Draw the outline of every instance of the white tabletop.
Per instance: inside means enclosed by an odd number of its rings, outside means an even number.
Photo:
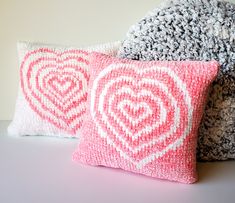
[[[6,129],[9,122],[1,121],[0,124],[0,203],[101,203],[162,203],[166,202],[185,203],[235,203],[235,161],[207,163],[198,163],[199,178],[199,182],[191,185],[175,183],[151,178],[126,172],[120,170],[101,167],[93,167],[76,164],[71,161],[71,154],[75,150],[78,140],[70,139],[52,138],[39,136],[37,137],[24,137],[18,138],[7,136]]]

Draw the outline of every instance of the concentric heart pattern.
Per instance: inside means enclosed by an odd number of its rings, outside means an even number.
[[[88,65],[89,63],[88,58],[88,54],[86,51],[74,50],[69,50],[61,52],[46,48],[40,48],[30,52],[28,52],[25,56],[21,64],[20,73],[21,83],[21,87],[24,95],[32,110],[43,119],[49,122],[60,129],[61,129],[70,134],[75,135],[77,131],[81,126],[83,115],[85,111],[85,105],[87,98],[87,85],[89,78]]]
[[[98,130],[98,134],[104,139],[118,152],[121,157],[135,165],[139,169],[158,158],[166,154],[169,150],[173,150],[182,145],[185,139],[190,133],[192,129],[193,109],[191,98],[186,85],[177,75],[172,69],[166,67],[154,66],[140,69],[138,66],[127,64],[112,64],[100,72],[99,76],[94,80],[91,95],[91,101],[90,112]]]

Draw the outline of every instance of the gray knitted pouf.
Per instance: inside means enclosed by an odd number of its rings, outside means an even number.
[[[221,65],[221,69],[218,77],[214,83],[211,91],[199,131],[198,150],[197,159],[207,161],[218,160],[235,159],[235,5],[231,3],[213,0],[176,0],[174,1],[169,1],[160,7],[150,12],[141,20],[130,28],[119,52],[119,57],[140,60],[204,60],[208,61],[213,59],[219,61]]]

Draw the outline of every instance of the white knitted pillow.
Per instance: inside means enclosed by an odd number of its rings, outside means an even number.
[[[90,75],[89,62],[89,56],[91,51],[95,51],[115,56],[120,45],[120,42],[109,43],[80,49],[66,46],[50,45],[38,43],[19,42],[18,45],[18,49],[20,68],[20,83],[14,118],[8,129],[9,134],[17,136],[28,135],[42,135],[64,137],[78,137],[80,128],[83,120],[83,115],[85,111],[85,105],[87,98],[87,86]]]

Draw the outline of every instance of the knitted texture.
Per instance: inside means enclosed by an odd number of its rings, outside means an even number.
[[[69,137],[76,137],[80,134],[78,132],[83,120],[83,115],[85,111],[85,105],[87,98],[87,85],[90,76],[89,59],[90,51],[97,51],[111,55],[116,55],[120,43],[118,42],[80,49],[71,47],[49,45],[37,43],[25,43],[23,42],[18,44],[19,59],[20,65],[20,85],[14,118],[8,129],[9,134],[14,135],[43,135]]]
[[[124,41],[119,51],[119,56],[125,58],[141,60],[207,60],[218,60],[221,66],[221,70],[217,79],[214,83],[205,111],[202,123],[199,130],[198,155],[198,160],[223,160],[235,158],[235,129],[234,125],[235,121],[235,110],[234,106],[235,100],[235,76],[234,72],[235,62],[235,5],[228,2],[213,0],[176,0],[172,1],[166,1],[164,5],[150,12],[142,19],[130,28]]]
[[[77,151],[73,155],[73,159],[86,164],[97,165],[102,165],[110,167],[119,168],[153,177],[186,183],[192,183],[197,180],[196,167],[196,148],[197,132],[201,117],[209,85],[216,76],[218,70],[218,66],[217,62],[142,62],[115,58],[104,55],[98,53],[94,53],[91,62],[92,71],[88,89],[88,99],[86,111],[83,124],[81,128],[81,135]]]

